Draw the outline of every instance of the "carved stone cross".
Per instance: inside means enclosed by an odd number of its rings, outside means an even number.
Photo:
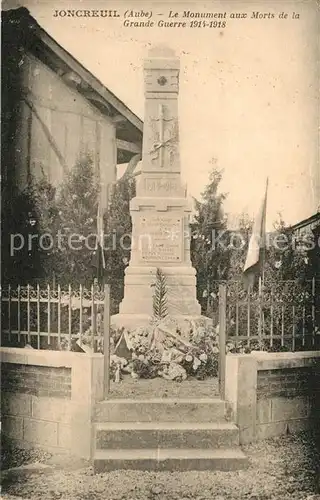
[[[164,124],[165,122],[169,122],[173,120],[173,118],[167,119],[165,119],[164,114],[164,105],[160,103],[159,108],[159,117],[158,119],[154,119],[154,121],[159,121],[159,142],[154,144],[153,148],[150,153],[154,153],[159,152],[160,158],[160,165],[161,169],[164,165],[163,164],[163,154],[164,150],[163,149],[166,145],[172,141],[173,137],[168,138],[170,139],[164,140]]]

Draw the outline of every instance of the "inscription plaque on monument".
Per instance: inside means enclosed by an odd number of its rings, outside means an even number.
[[[183,251],[183,221],[181,216],[172,214],[149,214],[142,216],[141,220],[139,249],[140,247],[140,257],[143,262],[150,262],[177,263],[182,261]]]
[[[172,179],[157,177],[145,177],[142,184],[141,188],[141,192],[143,195],[150,196],[159,197],[184,196],[185,190],[181,185],[178,179]]]

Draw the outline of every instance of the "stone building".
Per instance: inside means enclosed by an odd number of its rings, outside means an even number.
[[[291,233],[293,234],[295,238],[302,238],[306,236],[310,237],[314,244],[310,248],[308,251],[308,257],[311,270],[313,276],[318,280],[320,279],[320,210],[316,213],[308,218],[297,223],[290,228]]]
[[[133,156],[141,152],[143,122],[119,99],[51,37],[24,8],[2,12],[2,184],[4,189],[11,189],[13,185],[23,189],[31,177],[38,179],[44,176],[53,186],[59,184],[65,172],[73,166],[81,152],[89,152],[94,160],[94,165],[101,178],[102,205],[106,203],[107,184],[115,180],[117,165],[128,163]]]

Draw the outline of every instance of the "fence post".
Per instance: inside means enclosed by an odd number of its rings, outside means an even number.
[[[91,322],[92,336],[91,347],[94,353],[95,351],[95,338],[97,330],[97,323],[96,319],[97,313],[97,309],[95,301],[95,292],[96,288],[95,284],[92,284],[91,291]]]
[[[219,287],[219,388],[220,396],[223,400],[225,397],[225,381],[226,359],[226,315],[227,289],[226,284],[220,284]]]
[[[316,336],[315,338],[316,332],[316,309],[315,305],[316,295],[316,282],[315,277],[313,277],[312,282],[312,347],[314,348],[315,344]]]
[[[106,284],[104,287],[104,399],[107,398],[110,391],[110,286]]]

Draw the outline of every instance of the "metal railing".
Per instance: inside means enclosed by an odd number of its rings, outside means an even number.
[[[239,281],[215,282],[212,287],[213,310],[218,310],[219,338],[219,383],[221,396],[224,397],[225,359],[227,348],[234,352],[248,352],[252,350],[279,351],[292,351],[315,350],[320,349],[320,282],[314,278],[303,282],[295,281],[282,281],[260,284],[258,288],[248,293]]]
[[[66,350],[77,350],[77,346],[84,349],[87,345],[91,352],[103,352],[104,360],[105,394],[109,392],[110,382],[109,378],[110,358],[110,288],[107,284],[102,291],[93,285],[89,291],[80,285],[77,290],[69,286],[66,290],[59,287],[54,288],[47,284],[46,288],[26,286],[19,286],[15,288],[9,286],[1,288],[1,313],[2,317],[1,340],[2,346],[17,347],[24,347],[28,345],[37,349]]]
[[[262,343],[266,349],[295,350],[313,349],[318,344],[320,335],[320,282],[315,279],[304,281],[303,285],[297,281],[279,281],[275,283],[266,283],[256,290],[249,293],[245,291],[240,282],[228,282],[220,283],[220,290],[217,294],[217,306],[222,292],[221,285],[225,288],[226,301],[225,305],[226,327],[227,340],[233,342],[236,346],[240,345],[250,347],[254,344]]]

